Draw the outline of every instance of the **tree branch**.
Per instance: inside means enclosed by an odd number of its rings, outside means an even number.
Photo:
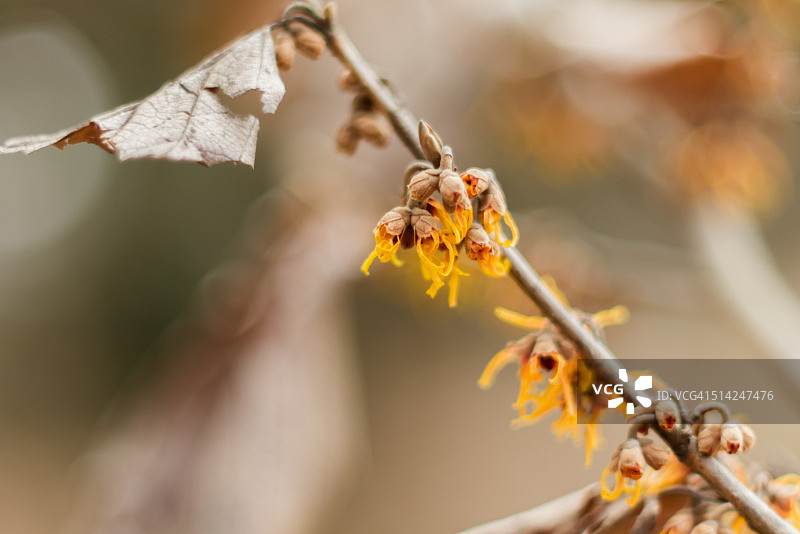
[[[600,491],[599,484],[595,483],[526,511],[463,531],[461,534],[549,534],[554,533],[565,525],[571,524],[593,510],[599,505],[604,506],[605,502],[600,499]]]
[[[612,384],[622,384],[626,400],[632,402],[634,398],[631,384],[619,381],[619,363],[613,352],[585,328],[571,310],[561,303],[519,251],[512,247],[503,250],[511,266],[510,276],[540,309],[579,350],[588,361],[600,380]],[[702,476],[717,493],[731,503],[753,529],[764,534],[797,534],[796,530],[739,481],[733,474],[714,458],[703,455],[698,451],[695,438],[678,427],[667,433],[654,424],[653,429],[658,432],[680,460],[695,472]],[[316,15],[315,25],[322,29],[330,50],[336,58],[355,75],[366,91],[382,108],[400,139],[416,158],[424,158],[416,133],[419,121],[373,70],[337,23],[333,6],[329,4],[323,15]],[[485,532],[513,532],[513,521],[508,524],[509,530],[489,530]]]

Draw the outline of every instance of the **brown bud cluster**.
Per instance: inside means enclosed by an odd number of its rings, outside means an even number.
[[[399,238],[401,248],[411,248],[419,237],[423,239],[442,231],[442,225],[440,221],[426,210],[419,208],[410,208],[402,206],[395,208],[383,215],[377,224],[375,230],[376,236],[384,239]]]
[[[336,144],[340,152],[352,156],[358,147],[358,143],[363,140],[377,147],[385,147],[389,142],[390,130],[388,125],[378,112],[378,106],[370,96],[363,92],[360,86],[353,100],[348,121],[340,128],[336,138]],[[355,77],[348,70],[343,78]]]
[[[440,193],[443,206],[448,213],[453,213],[458,208],[468,211],[472,208],[466,186],[460,175],[453,169],[453,156],[449,147],[439,148],[435,146],[437,138],[430,136],[429,150],[440,150],[439,167],[435,168],[419,165],[419,171],[410,178],[407,192],[409,197],[419,204],[424,204],[436,191]],[[427,132],[422,126],[420,131]],[[420,124],[430,128],[425,123]]]
[[[287,71],[293,66],[296,55],[296,47],[293,35],[284,29],[277,32],[275,40],[275,48],[276,62],[279,69],[283,71]]]
[[[661,469],[672,457],[671,451],[666,447],[646,438],[631,438],[621,444],[613,456],[609,467],[610,471],[618,471],[625,477],[636,481],[643,476],[646,464],[656,470]]]
[[[326,47],[326,41],[320,34],[313,30],[302,25],[294,34],[297,51],[311,59],[318,59],[322,54]]]
[[[697,434],[698,449],[702,452],[708,455],[713,455],[722,450],[730,454],[747,451],[755,444],[755,435],[751,428],[745,425],[733,421],[729,421],[721,424],[712,423],[700,425]]]
[[[295,24],[292,28],[280,27],[275,30],[275,35],[274,42],[276,62],[278,67],[281,71],[287,71],[293,66],[297,51],[311,59],[315,59],[319,58],[327,46],[324,37],[315,31],[305,26]]]
[[[386,122],[377,112],[377,107],[374,101],[363,92],[359,92],[354,98],[349,119],[340,129],[336,138],[338,150],[348,155],[354,154],[360,141],[363,140],[377,147],[383,147],[388,144],[390,136],[390,129]]]

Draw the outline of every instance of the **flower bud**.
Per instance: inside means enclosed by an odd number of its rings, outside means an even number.
[[[710,519],[702,522],[696,525],[690,532],[690,534],[718,534],[719,530],[719,523],[715,520]]]
[[[376,234],[379,232],[386,236],[400,236],[410,223],[411,214],[409,209],[404,207],[397,207],[383,215],[377,224],[375,230]]]
[[[721,425],[719,424],[712,423],[708,424],[702,424],[697,434],[698,450],[708,455],[714,455],[719,449],[720,443]]]
[[[745,451],[751,448],[755,442],[755,436],[752,429],[744,425],[731,421],[721,425],[720,436],[720,445],[723,450],[730,454],[735,454],[740,450]]]
[[[278,68],[283,71],[289,70],[293,65],[296,54],[296,46],[293,36],[287,31],[282,30],[279,31],[275,40],[275,55]]]
[[[646,462],[649,466],[656,470],[661,469],[667,462],[671,460],[673,456],[671,452],[668,448],[649,439],[639,439],[643,455]]]
[[[351,92],[356,92],[361,90],[362,86],[358,78],[352,70],[348,69],[343,69],[338,78],[337,85],[342,91]]]
[[[729,422],[722,425],[720,433],[720,442],[722,449],[729,454],[734,454],[738,452],[743,441],[743,436],[738,424]]]
[[[320,34],[315,31],[305,27],[303,27],[295,33],[295,40],[297,51],[311,59],[316,59],[320,57],[326,46],[325,40]]]
[[[421,203],[425,202],[437,189],[439,182],[439,175],[438,171],[431,169],[426,169],[414,175],[411,179],[408,186],[408,191],[411,198]]]
[[[641,478],[643,474],[645,465],[645,459],[638,439],[629,439],[621,444],[619,450],[619,470],[622,475],[633,480],[637,480]]]
[[[382,147],[388,145],[389,136],[389,132],[388,128],[379,118],[375,113],[361,113],[354,116],[351,120],[352,126],[359,136],[375,146]]]
[[[425,121],[420,121],[419,126],[419,138],[422,150],[426,158],[437,168],[440,164],[442,155],[443,143],[439,137]]]
[[[662,530],[662,534],[689,534],[694,526],[694,514],[691,508],[687,507],[688,508],[683,508],[671,516],[665,523]]]
[[[655,413],[658,424],[665,430],[672,430],[676,424],[680,424],[680,415],[677,405],[672,400],[663,400],[655,404]]]
[[[481,227],[477,225],[472,225],[466,234],[464,243],[467,257],[474,260],[485,260],[489,256],[499,254],[499,248],[489,237],[486,231]]]
[[[797,486],[780,484],[773,482],[769,482],[766,487],[766,494],[769,502],[782,511],[788,514],[791,511],[792,503],[797,502],[798,496],[800,496],[800,490]]]
[[[453,171],[443,170],[440,175],[439,190],[442,197],[442,203],[446,211],[450,213],[454,212],[457,206],[467,209],[471,208],[465,186],[459,175]]]
[[[347,124],[341,128],[337,134],[336,141],[338,150],[347,155],[353,155],[357,148],[360,138],[360,137],[351,124]]]
[[[504,215],[507,210],[506,200],[503,192],[495,180],[490,180],[487,189],[481,197],[480,207],[480,211],[492,210],[500,215]]]
[[[489,171],[482,169],[473,167],[468,169],[463,173],[461,174],[461,178],[465,185],[469,197],[473,198],[483,193],[488,188],[490,181]]]
[[[415,208],[411,213],[410,223],[414,231],[415,236],[419,239],[429,237],[431,234],[442,231],[442,226],[439,220],[424,209],[419,208]]]

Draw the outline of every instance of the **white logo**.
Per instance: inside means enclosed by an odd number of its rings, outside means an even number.
[[[634,391],[644,391],[652,388],[652,376],[644,375],[636,379],[634,383]],[[621,395],[622,389],[620,386],[618,394],[621,396],[613,398],[608,401],[608,408],[616,408],[622,404],[624,400]],[[649,397],[637,395],[636,400],[645,408],[650,407],[652,401]],[[619,369],[619,378],[624,383],[628,382],[627,369]],[[628,402],[626,406],[626,412],[629,416],[634,413],[634,403]],[[617,391],[615,387],[615,394]]]

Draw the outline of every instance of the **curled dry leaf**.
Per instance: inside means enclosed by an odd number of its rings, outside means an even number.
[[[51,145],[61,149],[67,145],[85,142],[95,144],[118,156],[121,160],[149,158],[196,162],[208,166],[223,162],[243,163],[252,166],[254,162],[259,121],[255,116],[234,113],[223,104],[217,94],[220,90],[233,99],[251,90],[260,91],[263,113],[274,113],[285,92],[276,64],[275,51],[269,25],[248,34],[211,56],[144,99],[96,116],[80,126],[53,134],[13,138],[0,145],[0,154],[22,152],[28,154]]]

